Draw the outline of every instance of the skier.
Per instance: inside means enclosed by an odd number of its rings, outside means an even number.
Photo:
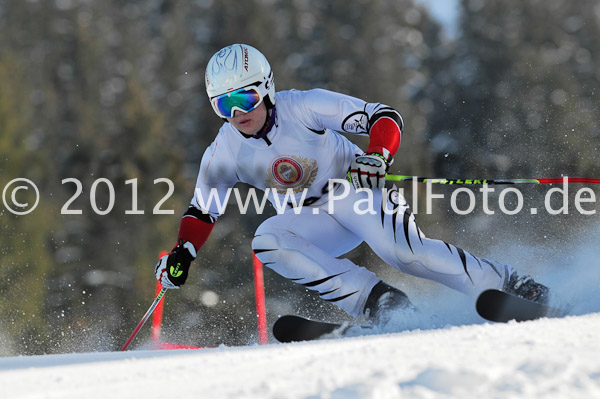
[[[529,276],[519,276],[510,266],[481,258],[448,243],[426,237],[419,228],[409,206],[397,189],[384,190],[386,173],[400,144],[403,120],[395,109],[379,103],[369,103],[353,97],[321,89],[302,91],[294,90],[275,92],[273,73],[265,56],[250,45],[236,44],[222,49],[211,58],[206,69],[205,80],[207,93],[215,113],[225,121],[216,138],[203,155],[191,205],[181,220],[177,244],[171,252],[160,259],[155,268],[156,279],[166,288],[178,288],[186,281],[190,264],[206,241],[220,215],[216,201],[206,204],[212,190],[222,199],[236,183],[243,182],[267,192],[270,202],[289,203],[286,211],[269,218],[260,225],[252,242],[252,248],[261,262],[286,278],[318,292],[321,298],[335,304],[354,317],[362,316],[375,324],[385,324],[393,312],[414,308],[405,293],[385,283],[372,272],[346,259],[338,258],[364,241],[389,265],[406,273],[435,281],[473,297],[487,288],[501,289],[535,301],[547,302],[548,288],[536,282]],[[370,136],[368,148],[364,151],[337,132]],[[370,201],[376,205],[371,213],[357,212],[354,205],[362,201]]]

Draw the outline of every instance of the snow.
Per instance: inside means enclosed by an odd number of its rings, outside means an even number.
[[[600,329],[600,313],[593,313],[557,319],[543,319],[530,322],[501,324],[478,324],[301,343],[191,350],[109,352],[0,358],[0,384],[3,388],[3,398],[144,398],[282,398],[330,399],[377,398],[600,398],[600,347],[598,336]]]

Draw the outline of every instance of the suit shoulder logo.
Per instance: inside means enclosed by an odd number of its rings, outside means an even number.
[[[368,133],[368,117],[367,113],[362,111],[358,111],[351,114],[346,117],[342,123],[342,131],[349,133]]]

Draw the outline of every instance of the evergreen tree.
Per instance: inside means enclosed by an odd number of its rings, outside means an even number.
[[[52,252],[49,246],[49,233],[46,226],[51,226],[56,223],[56,217],[50,210],[45,182],[49,176],[47,171],[50,164],[48,154],[37,149],[36,136],[30,121],[32,110],[29,100],[30,87],[22,71],[21,62],[16,55],[5,51],[0,58],[0,187],[7,189],[0,212],[0,332],[2,352],[7,353],[10,349],[25,353],[38,353],[46,350],[45,342],[49,333],[46,321],[46,305],[48,298],[47,280],[52,272]],[[28,179],[38,187],[39,193],[35,195],[32,186],[25,190],[12,191],[24,183],[9,183],[16,179]],[[32,206],[38,201],[38,205],[31,213],[18,215],[14,212],[25,212],[12,203],[12,197],[20,203],[28,203]]]
[[[464,0],[462,4],[461,35],[457,41],[452,61],[441,65],[436,74],[443,77],[445,85],[438,85],[438,93],[431,92],[435,107],[429,132],[433,147],[437,154],[436,171],[443,175],[474,175],[483,174],[501,176],[528,177],[539,175],[594,175],[598,168],[588,162],[598,154],[597,139],[598,125],[592,121],[596,111],[593,100],[598,84],[598,77],[593,73],[598,44],[598,24],[593,17],[597,4],[592,0],[541,2],[533,1],[486,1]]]

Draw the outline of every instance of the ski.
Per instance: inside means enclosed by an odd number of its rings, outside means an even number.
[[[292,315],[284,315],[277,320],[273,326],[273,335],[278,341],[284,343],[302,341],[309,341],[318,339],[337,330],[341,331],[346,329],[346,324],[333,323],[311,320],[303,317]]]
[[[487,320],[495,322],[507,322],[511,320],[520,321],[526,321],[533,320],[544,317],[559,317],[564,316],[566,312],[562,310],[543,304],[528,300],[518,296],[499,290],[492,289],[481,292],[476,302],[476,309],[479,315]]]
[[[495,322],[507,322],[511,320],[522,321],[527,321],[545,317],[561,317],[565,315],[566,311],[547,305],[528,300],[500,290],[491,289],[480,293],[476,303],[476,309],[479,315],[487,320]],[[284,343],[316,340],[333,333],[342,336],[352,327],[358,325],[350,323],[332,323],[308,319],[300,316],[290,315],[284,315],[273,324],[273,334],[277,341]],[[369,328],[367,325],[362,328]]]

